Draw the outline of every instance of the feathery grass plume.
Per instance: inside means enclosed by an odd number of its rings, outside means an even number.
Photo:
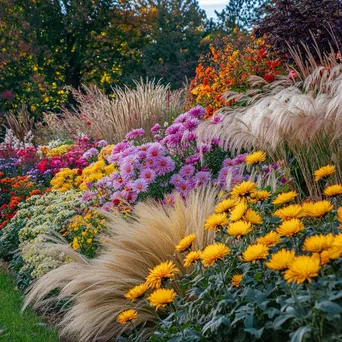
[[[175,253],[175,247],[181,239],[190,234],[196,234],[197,238],[193,243],[193,249],[201,249],[214,241],[214,232],[203,229],[206,218],[213,212],[217,203],[217,190],[213,188],[207,188],[193,191],[185,202],[178,196],[173,207],[166,207],[159,203],[151,201],[137,204],[134,211],[135,218],[129,219],[118,216],[110,215],[113,221],[108,225],[112,235],[104,238],[104,249],[98,257],[92,260],[83,259],[68,263],[46,274],[33,284],[26,298],[24,308],[31,304],[36,308],[53,304],[59,301],[71,301],[72,305],[65,313],[61,322],[62,334],[78,341],[89,341],[108,340],[119,336],[127,327],[123,327],[116,322],[116,315],[125,309],[136,308],[139,314],[135,324],[146,324],[146,334],[150,333],[148,327],[153,327],[156,319],[154,309],[142,300],[136,305],[129,302],[124,296],[131,288],[144,282],[149,270],[160,263],[169,260],[173,261],[180,270],[180,274],[184,274],[183,257],[182,253]],[[47,296],[54,289],[58,289],[60,294],[56,297]],[[180,293],[180,289],[174,284],[174,289]]]
[[[94,86],[83,86],[84,92],[77,90],[72,90],[73,95],[77,101],[78,106],[71,111],[65,108],[61,108],[62,114],[58,115],[53,113],[48,113],[44,115],[44,120],[49,131],[53,134],[74,136],[76,132],[84,133],[93,138],[100,138],[112,143],[118,142],[122,140],[128,132],[135,128],[143,128],[147,136],[151,134],[150,130],[156,122],[162,123],[170,120],[173,115],[178,114],[183,110],[185,103],[185,97],[184,90],[172,91],[169,85],[163,85],[155,80],[141,79],[140,82],[135,81],[135,87],[113,88],[112,98],[104,94],[101,90]]]

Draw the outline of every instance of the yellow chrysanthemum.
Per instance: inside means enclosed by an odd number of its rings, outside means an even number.
[[[184,267],[188,267],[192,265],[194,263],[199,260],[201,255],[201,251],[190,251],[186,256],[184,260]]]
[[[334,208],[332,204],[328,201],[326,200],[322,200],[324,201],[319,201],[314,203],[310,202],[311,203],[306,203],[303,210],[305,216],[318,218],[324,216]]]
[[[274,231],[272,231],[270,232],[264,236],[258,238],[256,241],[257,244],[262,244],[269,247],[273,246],[280,242],[281,238],[279,234],[278,234]]]
[[[248,208],[247,204],[243,201],[241,201],[231,212],[230,216],[230,220],[234,222],[240,220],[245,214]]]
[[[232,279],[232,285],[236,287],[240,287],[240,284],[243,278],[243,274],[237,274],[233,276]]]
[[[323,178],[328,177],[332,175],[336,172],[336,167],[333,165],[329,165],[322,167],[314,172],[315,180],[316,181],[318,181]]]
[[[213,243],[215,244],[208,245],[203,251],[200,257],[202,261],[202,263],[205,267],[212,266],[214,265],[217,260],[224,260],[222,259],[230,253],[229,249],[225,244],[221,243]]]
[[[156,289],[147,299],[152,306],[156,307],[156,311],[157,310],[161,307],[166,307],[167,305],[168,304],[173,302],[176,296],[176,292],[172,289]]]
[[[226,212],[236,206],[237,202],[233,199],[225,199],[217,205],[215,209],[215,213],[221,213]]]
[[[257,187],[257,184],[253,182],[248,181],[244,181],[239,184],[240,185],[235,185],[231,192],[231,196],[235,197],[239,197],[248,195],[252,192],[256,191]]]
[[[333,247],[326,250],[323,250],[320,254],[320,261],[321,265],[325,265],[332,260],[334,260],[340,258],[342,253],[342,249],[340,248],[334,248],[334,245]]]
[[[269,191],[263,190],[259,190],[255,192],[256,196],[257,199],[261,201],[265,200],[272,195],[271,194]]]
[[[237,221],[233,223],[231,223],[228,227],[227,232],[229,235],[237,237],[237,239],[240,239],[241,236],[246,235],[251,231],[252,231],[252,227],[250,222],[242,221]]]
[[[127,299],[132,301],[132,302],[141,297],[144,295],[148,288],[148,285],[145,281],[145,283],[138,285],[134,287],[130,290],[124,295]]]
[[[262,151],[257,151],[253,153],[248,155],[245,159],[245,162],[250,165],[258,163],[265,161],[266,157],[266,153]]]
[[[272,203],[275,205],[282,205],[291,201],[298,196],[297,192],[295,191],[290,191],[288,192],[279,194],[273,201]]]
[[[129,310],[125,310],[120,313],[117,318],[117,322],[118,322],[121,324],[126,324],[126,323],[131,321],[137,319],[138,317],[137,311],[133,309],[127,309]]]
[[[334,196],[336,196],[342,194],[342,185],[340,184],[334,184],[336,185],[327,186],[324,190],[324,194],[329,197]]]
[[[176,250],[179,252],[183,252],[191,248],[193,242],[196,238],[197,237],[196,234],[190,234],[182,239],[176,247]]]
[[[276,231],[279,235],[289,237],[295,234],[296,234],[304,229],[304,225],[299,219],[295,218],[290,220],[285,221],[278,227],[277,227]]]
[[[257,212],[252,209],[248,209],[245,214],[243,219],[255,225],[259,225],[263,223],[263,221],[261,217]]]
[[[286,271],[285,270],[284,278],[288,283],[292,282],[296,282],[298,284],[303,284],[306,280],[311,283],[312,279],[310,279],[317,276],[320,269],[320,261],[318,257],[312,256],[296,256],[293,260]]]
[[[341,224],[340,226],[342,229],[342,207],[339,207],[337,211],[337,219],[340,223]]]
[[[179,270],[174,263],[170,261],[166,261],[158,265],[152,269],[149,269],[149,274],[146,278],[146,283],[147,283],[149,287],[157,289],[161,287],[162,281],[166,279],[172,278],[176,275],[175,274],[179,272]]]
[[[317,253],[319,253],[324,250],[328,249],[333,246],[334,238],[333,234],[330,233],[326,235],[319,234],[321,235],[314,235],[309,237],[305,239],[303,246],[303,250],[310,252]]]
[[[288,220],[294,218],[299,218],[304,216],[304,214],[301,206],[297,204],[293,204],[295,205],[290,205],[286,207],[279,209],[274,212],[272,216],[276,216],[282,219],[283,220]]]
[[[204,228],[207,230],[218,230],[222,228],[228,224],[228,219],[225,213],[220,213],[222,214],[214,214],[208,217],[205,223]]]
[[[265,263],[266,267],[273,270],[281,271],[287,269],[293,260],[295,256],[295,250],[290,250],[282,249],[276,253],[272,254],[271,257],[270,261]]]
[[[254,244],[254,245],[247,246],[249,247],[243,252],[242,256],[242,260],[245,262],[250,262],[254,263],[257,261],[255,260],[265,259],[268,255],[268,247],[262,244]]]

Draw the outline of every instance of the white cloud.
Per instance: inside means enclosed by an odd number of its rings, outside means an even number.
[[[199,6],[205,10],[206,10],[207,15],[210,19],[210,17],[215,17],[215,10],[219,12],[222,11],[222,10],[229,1],[227,0],[199,0]]]

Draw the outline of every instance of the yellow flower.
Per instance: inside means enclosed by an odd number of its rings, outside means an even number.
[[[137,319],[138,315],[137,316],[137,311],[133,309],[129,309],[124,311],[123,311],[118,315],[117,322],[119,322],[121,324],[125,324],[130,321]]]
[[[225,199],[217,205],[215,209],[215,213],[222,213],[227,211],[231,209],[236,206],[237,202],[235,200],[231,199]]]
[[[255,192],[256,196],[257,199],[261,201],[265,200],[272,195],[271,194],[269,191],[263,190],[259,190]]]
[[[162,288],[154,291],[147,299],[152,306],[156,307],[156,311],[157,310],[161,307],[166,307],[167,305],[168,304],[173,302],[175,298],[176,294],[176,292],[172,289],[162,289]]]
[[[190,234],[182,239],[176,247],[176,250],[179,252],[183,252],[191,248],[193,242],[196,238],[197,237],[196,234]]]
[[[339,207],[337,211],[337,220],[341,223],[340,228],[342,228],[342,207]]]
[[[295,252],[296,251],[292,250],[281,249],[276,253],[272,254],[271,257],[270,261],[265,263],[266,267],[273,270],[281,271],[287,269],[293,260],[295,256]]]
[[[327,186],[324,190],[324,194],[329,197],[332,196],[336,196],[342,194],[342,185],[340,184],[334,184],[336,185]]]
[[[318,273],[320,269],[320,261],[318,257],[312,256],[296,256],[293,260],[286,271],[285,270],[284,278],[288,283],[292,282],[296,282],[297,284],[301,284],[307,281],[311,282],[312,280],[311,278],[318,276]]]
[[[276,229],[276,231],[279,235],[289,237],[295,234],[296,234],[304,229],[304,225],[299,219],[295,218],[293,218],[293,219],[285,221]]]
[[[233,276],[232,279],[232,285],[236,287],[240,287],[240,284],[243,278],[243,274],[237,274]]]
[[[238,240],[241,236],[246,235],[251,231],[252,231],[252,227],[250,222],[240,221],[236,221],[238,222],[231,223],[228,228],[227,231],[229,235],[236,236]]]
[[[75,251],[81,248],[81,247],[80,245],[77,237],[74,237],[72,244],[72,246]]]
[[[258,244],[251,245],[243,252],[242,259],[245,262],[250,262],[255,263],[256,261],[257,260],[262,259],[266,259],[266,258],[268,255],[268,247],[262,244],[256,243]]]
[[[282,219],[283,220],[288,220],[294,218],[299,218],[304,216],[304,214],[301,206],[297,204],[293,204],[295,205],[290,205],[286,207],[279,209],[278,210],[274,212],[272,216],[276,216]]]
[[[217,230],[222,228],[226,225],[228,224],[228,219],[225,213],[220,213],[222,214],[214,214],[207,218],[204,227],[207,230]]]
[[[130,290],[124,295],[127,299],[132,301],[132,302],[141,297],[144,295],[148,288],[148,285],[145,281],[145,283],[138,285],[134,287]]]
[[[257,244],[262,244],[266,246],[273,246],[280,242],[281,238],[276,232],[272,231],[270,232],[264,236],[258,238],[256,241]]]
[[[321,217],[325,215],[329,212],[334,208],[332,204],[328,201],[326,200],[322,200],[324,201],[320,201],[313,203],[306,203],[303,210],[305,215],[311,217]]]
[[[222,243],[213,243],[215,244],[208,245],[202,252],[200,257],[202,261],[202,263],[205,267],[212,266],[213,266],[216,261],[220,259],[221,260],[230,253],[230,251],[228,247]]]
[[[163,280],[170,278],[172,278],[176,275],[174,274],[179,272],[179,270],[174,263],[170,261],[166,261],[158,265],[152,269],[149,269],[149,274],[146,278],[146,281],[149,287],[154,288],[160,288]]]
[[[336,172],[336,169],[334,165],[328,165],[319,169],[314,172],[315,180],[316,181],[318,181],[323,178],[328,177],[332,175]]]
[[[334,240],[334,235],[330,233],[326,235],[319,234],[321,235],[314,235],[309,237],[305,239],[303,246],[303,250],[310,252],[317,253],[330,248],[333,244]]]
[[[252,224],[259,225],[263,223],[261,216],[255,211],[251,209],[248,209],[245,214],[244,217],[244,219]]]
[[[320,261],[321,265],[325,265],[332,260],[338,259],[341,256],[342,252],[341,248],[334,248],[334,245],[333,247],[326,250],[323,250],[320,254]]]
[[[287,203],[291,201],[296,197],[298,196],[297,192],[293,191],[289,191],[289,192],[279,194],[273,201],[272,203],[275,205],[281,205]]]
[[[250,165],[258,163],[265,161],[266,157],[266,153],[261,151],[258,151],[248,155],[245,159],[245,162]]]
[[[197,261],[198,261],[201,255],[201,252],[199,251],[192,251],[188,253],[184,260],[184,267],[188,267],[190,266]]]
[[[251,193],[252,192],[256,191],[257,187],[257,184],[253,182],[247,181],[243,181],[238,185],[234,186],[234,187],[231,192],[231,196],[235,197],[244,196],[245,196]]]
[[[230,220],[233,221],[237,221],[241,219],[244,215],[246,212],[248,208],[245,202],[243,201],[241,201],[231,212],[230,216]]]

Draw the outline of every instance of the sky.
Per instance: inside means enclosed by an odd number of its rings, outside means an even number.
[[[213,17],[215,17],[215,13],[214,12],[215,10],[219,12],[223,9],[228,2],[227,0],[198,0],[199,2],[200,7],[207,11],[206,12],[208,17],[208,18]]]

